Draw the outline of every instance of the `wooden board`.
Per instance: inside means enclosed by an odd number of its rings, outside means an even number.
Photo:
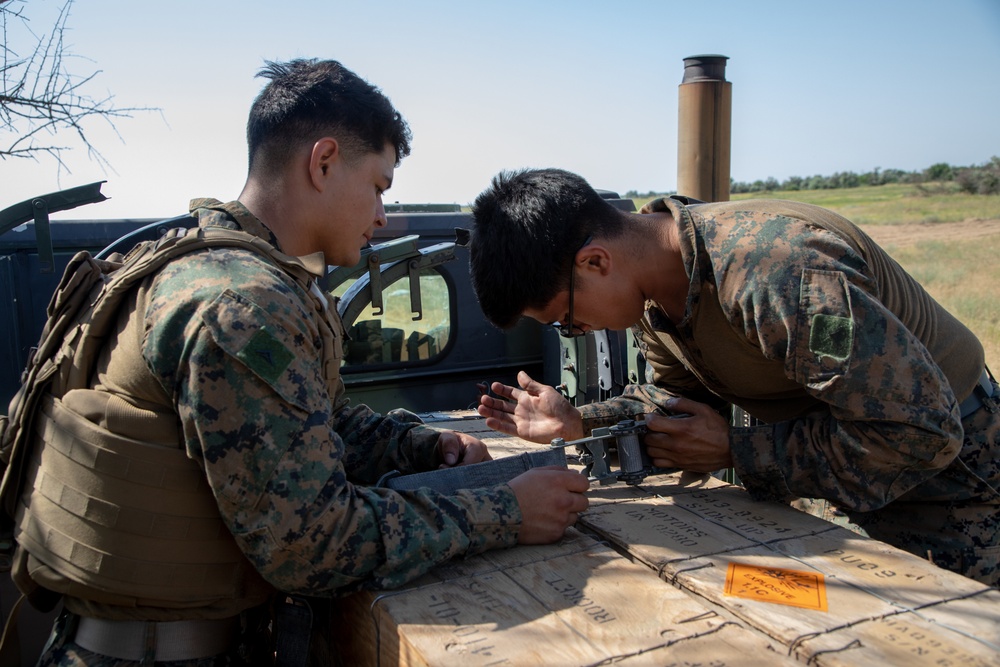
[[[856,624],[850,627],[805,639],[795,648],[799,656],[812,658],[816,664],[826,667],[844,667],[858,665],[932,665],[940,667],[983,667],[1000,665],[1000,591],[994,589],[969,597],[923,608],[918,611],[895,614]]]
[[[614,663],[615,667],[787,667],[803,664],[783,653],[783,648],[758,637],[751,631],[734,623],[730,623],[709,634],[679,640],[667,646],[645,653],[629,657]]]
[[[647,568],[631,562],[606,546],[593,542],[587,549],[512,566],[506,561],[501,569],[409,587],[404,591],[366,598],[370,606],[369,620],[353,617],[354,631],[359,623],[369,627],[362,633],[353,633],[362,643],[375,642],[368,650],[356,646],[349,654],[361,664],[404,665],[578,665],[617,661],[651,654],[733,626],[724,635],[776,658],[777,646],[727,619],[708,606],[663,581]]]

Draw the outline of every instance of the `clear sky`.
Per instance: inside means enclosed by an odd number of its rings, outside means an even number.
[[[1000,0],[673,1],[415,0],[342,1],[173,0],[164,3],[129,0],[75,0],[68,26],[66,48],[79,58],[66,64],[79,73],[101,70],[88,89],[91,96],[115,95],[115,105],[160,108],[115,122],[120,137],[93,123],[90,138],[112,165],[106,173],[80,149],[66,157],[72,173],[61,173],[49,159],[0,161],[0,207],[49,191],[105,179],[109,201],[54,216],[65,218],[169,217],[185,212],[190,197],[236,198],[246,177],[245,126],[247,110],[264,81],[254,76],[265,61],[307,57],[336,59],[382,89],[410,123],[414,151],[399,168],[386,202],[468,204],[500,169],[558,167],[577,172],[601,190],[669,191],[676,188],[678,87],[685,57],[702,54],[728,55],[727,78],[733,84],[732,177],[738,181],[893,168],[918,171],[940,161],[959,166],[981,164],[1000,153]],[[37,32],[44,33],[62,0],[32,0],[24,9]],[[17,35],[8,34],[9,46],[18,47]]]

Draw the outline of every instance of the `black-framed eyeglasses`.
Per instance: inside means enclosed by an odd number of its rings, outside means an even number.
[[[556,328],[561,336],[568,338],[578,337],[586,334],[586,331],[575,325],[574,320],[574,294],[575,256],[575,252],[570,268],[568,306],[567,323],[554,322],[550,324]],[[576,252],[590,244],[592,240],[592,236],[588,236],[580,247]]]

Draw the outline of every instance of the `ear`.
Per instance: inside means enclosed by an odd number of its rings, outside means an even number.
[[[315,142],[310,153],[309,166],[309,175],[311,183],[317,190],[322,191],[328,186],[332,168],[342,157],[339,144],[333,137],[325,137]]]
[[[596,271],[600,276],[605,276],[609,274],[611,270],[613,261],[611,252],[607,247],[600,244],[601,243],[594,242],[580,249],[577,254],[575,259],[577,267],[585,271]]]

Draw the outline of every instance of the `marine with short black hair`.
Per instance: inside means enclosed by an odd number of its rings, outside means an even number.
[[[602,329],[634,329],[647,363],[647,382],[627,386],[620,397],[576,408],[552,388],[519,373],[519,388],[496,383],[478,408],[490,427],[537,442],[581,438],[593,429],[645,414],[646,445],[654,466],[708,472],[733,467],[748,492],[758,500],[826,499],[847,513],[861,532],[995,587],[1000,581],[1000,418],[996,382],[985,367],[982,344],[858,227],[832,211],[799,202],[768,200],[703,203],[676,196],[651,201],[638,213],[622,212],[603,200],[582,177],[556,168],[500,173],[475,202],[470,254],[473,283],[485,316],[503,329],[525,316],[558,326],[564,336]],[[761,423],[747,427],[729,425],[729,405],[740,407]]]
[[[427,489],[399,492],[373,486],[386,471],[414,472],[489,460],[485,444],[467,434],[433,430],[405,410],[382,415],[348,401],[339,372],[345,331],[331,298],[316,286],[328,265],[353,266],[376,228],[387,224],[381,196],[393,183],[394,168],[410,152],[410,129],[383,93],[335,61],[299,60],[269,64],[259,73],[269,81],[252,106],[247,127],[250,173],[236,201],[193,199],[190,209],[199,226],[183,237],[198,243],[202,235],[224,241],[177,255],[129,291],[96,358],[69,359],[68,377],[93,364],[93,372],[69,385],[61,375],[52,385],[34,422],[23,497],[17,512],[15,580],[34,599],[62,598],[64,606],[40,665],[259,665],[284,656],[305,656],[302,642],[312,645],[312,664],[332,664],[326,640],[324,600],[362,588],[388,588],[402,585],[446,560],[500,547],[557,541],[586,507],[587,478],[567,469],[533,469],[505,484],[444,494]]]

